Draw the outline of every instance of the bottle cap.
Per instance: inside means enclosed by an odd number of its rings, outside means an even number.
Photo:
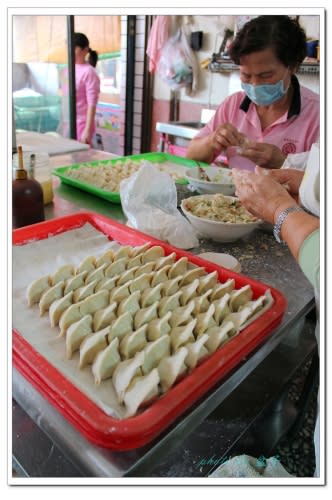
[[[24,168],[23,159],[23,155],[22,146],[18,146],[17,151],[18,149],[18,163],[19,167],[20,168],[16,169],[15,175],[15,179],[18,180],[23,180],[27,179],[27,172]]]

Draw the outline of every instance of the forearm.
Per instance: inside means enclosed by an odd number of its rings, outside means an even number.
[[[192,139],[189,145],[187,150],[186,157],[198,161],[202,161],[207,163],[211,163],[219,153],[216,152],[214,147],[211,141],[209,136],[198,138]]]
[[[94,124],[95,117],[96,111],[96,106],[89,105],[88,108],[87,112],[85,130],[89,133],[90,133]]]

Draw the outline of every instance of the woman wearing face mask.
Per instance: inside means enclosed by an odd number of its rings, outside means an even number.
[[[240,154],[251,160],[257,165],[268,168],[280,168],[288,155],[308,151],[319,136],[319,95],[300,85],[295,73],[306,54],[306,35],[296,20],[283,16],[266,15],[252,19],[239,31],[230,49],[229,53],[233,61],[240,66],[240,78],[243,91],[234,94],[225,99],[217,109],[215,115],[190,143],[187,153],[187,157],[200,161],[211,163],[230,146],[241,146]]]

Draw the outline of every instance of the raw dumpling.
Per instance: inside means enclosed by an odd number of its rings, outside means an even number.
[[[64,294],[66,294],[72,290],[73,291],[74,291],[79,288],[84,286],[84,281],[88,271],[84,271],[79,274],[76,275],[71,278],[67,279],[65,283]]]
[[[39,303],[40,316],[42,316],[45,312],[49,310],[50,305],[56,300],[62,297],[63,295],[64,285],[64,281],[60,281],[55,285],[50,288],[46,289],[41,296]]]
[[[165,392],[175,383],[179,376],[186,372],[186,366],[184,362],[188,352],[186,347],[180,347],[176,353],[161,360],[157,368],[159,374],[161,387],[163,392]]]
[[[120,343],[120,347],[119,349],[122,359],[128,359],[133,357],[137,351],[139,351],[143,349],[147,343],[146,335],[147,323],[137,330],[132,332],[127,333],[122,339]]]
[[[34,303],[38,303],[42,295],[46,290],[50,288],[51,283],[51,279],[48,275],[37,279],[32,282],[27,289],[27,296],[28,306],[31,307]]]
[[[100,281],[105,277],[104,273],[107,266],[107,264],[105,263],[98,267],[92,271],[88,274],[85,280],[85,283],[86,285],[96,280],[97,281],[99,282]]]
[[[101,381],[111,377],[113,373],[116,366],[121,360],[118,350],[119,343],[119,339],[115,338],[106,348],[98,352],[98,353],[92,364],[92,372],[94,376],[95,380],[95,384],[99,385]]]
[[[117,282],[117,286],[120,286],[134,279],[135,275],[135,271],[139,268],[137,266],[136,268],[132,268],[128,269],[122,273],[121,274],[118,279]]]
[[[228,321],[232,321],[234,325],[236,333],[242,329],[244,328],[245,324],[250,316],[251,314],[251,310],[250,306],[244,306],[242,310],[240,311],[231,313],[225,317],[225,318],[221,326],[222,326]]]
[[[129,312],[133,317],[136,313],[136,312],[140,310],[140,302],[139,304],[140,297],[140,293],[141,292],[137,291],[130,295],[126,298],[122,299],[118,306],[117,315],[119,316],[125,312]]]
[[[118,303],[124,299],[130,296],[130,293],[129,286],[131,282],[128,282],[124,284],[118,287],[118,286],[112,289],[110,293],[110,302],[118,302]]]
[[[158,270],[153,272],[151,282],[151,286],[153,287],[160,283],[163,283],[168,280],[168,272],[171,267],[171,265],[168,265]]]
[[[214,318],[218,326],[219,325],[220,325],[225,317],[231,312],[229,306],[228,307],[228,302],[230,298],[230,294],[226,293],[224,296],[219,299],[215,300],[212,302],[215,306],[215,309]]]
[[[141,295],[141,301],[140,301],[142,308],[147,307],[151,305],[155,302],[160,300],[161,298],[161,291],[163,284],[159,284],[153,288],[148,288],[143,291]]]
[[[105,272],[105,277],[112,277],[118,275],[119,275],[126,270],[126,265],[128,261],[128,257],[124,257],[114,261],[113,263],[106,267]]]
[[[115,276],[110,278],[104,278],[96,284],[95,291],[96,292],[103,289],[106,290],[110,291],[114,289],[112,288],[115,288],[118,277],[118,275]]]
[[[145,264],[149,262],[155,261],[160,258],[164,257],[165,253],[163,248],[160,246],[152,246],[152,247],[146,250],[142,255],[142,263]]]
[[[162,298],[159,303],[158,312],[160,317],[164,316],[168,311],[172,311],[181,305],[179,301],[182,294],[181,290],[171,296],[167,296]]]
[[[183,326],[179,326],[172,329],[170,333],[170,339],[172,347],[173,353],[180,347],[185,344],[189,342],[194,342],[195,338],[193,334],[193,331],[197,322],[197,319],[194,319],[187,324]]]
[[[105,308],[109,303],[109,292],[106,290],[100,290],[100,291],[86,298],[80,302],[80,311],[82,315],[89,314],[93,314],[100,309]]]
[[[206,334],[208,335],[208,339],[205,344],[209,352],[212,353],[218,349],[221,346],[230,340],[230,336],[236,333],[233,321],[226,321],[221,326],[217,326],[207,329]]]
[[[235,280],[233,279],[229,279],[225,282],[216,284],[212,291],[211,296],[211,300],[215,300],[220,298],[227,293],[230,293],[235,287]]]
[[[159,378],[158,370],[154,368],[148,375],[141,377],[135,377],[131,382],[126,391],[123,399],[127,410],[126,417],[134,416],[139,407],[144,403],[148,403],[153,399],[158,396],[159,392],[158,390]]]
[[[207,311],[210,305],[209,298],[211,294],[211,290],[207,290],[203,295],[195,297],[192,300],[194,304],[193,314],[196,316],[199,314]]]
[[[142,351],[135,354],[134,358],[120,362],[116,367],[113,373],[112,377],[112,381],[120,404],[122,403],[124,398],[125,392],[131,381],[135,375],[141,375],[141,371],[140,367],[142,366],[144,359],[144,352]]]
[[[125,257],[128,262],[128,258],[131,256],[132,252],[132,247],[130,246],[121,246],[119,249],[114,252],[113,261],[118,261]]]
[[[108,336],[108,342],[110,343],[113,339],[117,337],[121,340],[123,338],[125,334],[132,331],[133,321],[132,315],[128,312],[125,312],[119,316],[111,325],[110,330],[110,332]]]
[[[101,331],[88,335],[82,342],[80,346],[80,355],[79,368],[82,369],[85,365],[93,363],[94,360],[98,352],[106,348],[108,344],[106,338],[107,340],[107,328]]]
[[[162,294],[168,296],[175,294],[179,289],[179,282],[180,282],[182,278],[181,276],[177,276],[177,277],[168,280],[162,284]]]
[[[182,295],[180,299],[181,305],[183,306],[187,304],[191,299],[197,296],[197,290],[199,283],[199,279],[197,278],[189,284],[181,287]]]
[[[188,258],[186,257],[182,257],[172,265],[168,273],[169,280],[170,279],[172,279],[176,277],[184,275],[187,271],[188,263]]]
[[[211,289],[217,284],[218,280],[218,273],[217,271],[213,271],[205,276],[199,278],[198,294],[201,294],[206,292],[206,291]]]
[[[162,318],[154,319],[147,324],[147,337],[149,341],[153,341],[159,338],[164,335],[166,335],[170,332],[171,328],[171,327],[168,322],[172,315],[171,311],[167,312]]]
[[[92,333],[92,315],[87,315],[72,324],[68,327],[66,335],[66,351],[67,359],[71,359],[74,352],[79,349],[80,345],[87,335]]]
[[[186,344],[187,351],[188,351],[187,355],[185,359],[185,363],[191,370],[194,369],[200,360],[209,355],[209,351],[206,349],[205,345],[209,337],[207,334],[203,334],[194,342]]]
[[[75,290],[73,294],[73,302],[76,303],[83,300],[88,297],[92,295],[94,293],[98,280],[96,280]]]
[[[62,281],[64,281],[72,277],[73,276],[75,271],[73,266],[70,264],[66,264],[58,269],[55,273],[51,278],[51,285],[53,285],[53,286]]]
[[[129,289],[131,293],[135,292],[137,290],[142,291],[150,287],[151,280],[152,276],[152,273],[145,273],[141,275],[132,280],[129,286]]]
[[[141,309],[135,314],[134,321],[134,328],[137,329],[143,325],[158,317],[157,316],[158,302],[154,302],[151,306]]]
[[[90,272],[91,271],[96,267],[96,260],[94,256],[89,256],[85,258],[76,270],[76,274],[79,274],[84,271]]]
[[[61,316],[64,311],[72,304],[72,299],[73,293],[71,290],[70,292],[56,300],[52,303],[49,309],[49,315],[51,326],[52,327],[58,325]]]
[[[164,335],[153,342],[149,342],[142,352],[140,353],[144,354],[144,360],[142,366],[142,371],[144,375],[145,375],[158,365],[162,358],[169,356],[170,352],[170,338],[168,335]]]
[[[166,266],[171,265],[175,262],[176,258],[176,254],[177,253],[173,252],[172,253],[164,257],[161,257],[157,259],[155,267],[155,271],[156,271]]]
[[[136,268],[137,268],[142,265],[141,256],[140,254],[134,257],[130,258],[127,264],[127,269]]]
[[[60,331],[60,336],[64,335],[71,324],[79,320],[84,316],[80,311],[80,303],[76,303],[78,304],[73,304],[66,309],[61,316],[59,321]]]
[[[139,246],[132,247],[131,258],[134,258],[139,255],[142,256],[143,253],[149,248],[151,243],[148,242],[144,244]]]
[[[192,319],[191,315],[194,309],[194,303],[192,299],[186,306],[179,307],[172,311],[172,314],[169,322],[172,328],[188,323],[188,321]]]
[[[253,293],[251,288],[250,285],[246,285],[241,288],[237,290],[233,290],[231,293],[229,304],[231,311],[234,312],[238,311],[240,306],[242,306],[252,299]]]
[[[214,316],[215,310],[215,305],[211,304],[206,312],[198,314],[197,317],[197,323],[195,327],[195,332],[196,336],[198,336],[205,332],[208,328],[215,326],[216,326],[216,323],[213,316]]]
[[[149,262],[145,264],[140,266],[135,272],[135,277],[138,277],[145,273],[149,274],[150,273],[154,270],[155,264],[154,262]]]
[[[113,257],[114,255],[112,250],[111,249],[107,251],[106,252],[96,259],[96,266],[97,268],[104,264],[108,265],[112,263],[113,261]]]
[[[188,271],[184,274],[182,278],[181,285],[182,286],[192,283],[195,279],[199,278],[202,276],[206,275],[207,273],[204,268],[198,267]]]
[[[115,302],[109,305],[105,308],[96,311],[93,318],[93,329],[95,332],[111,324],[112,321],[116,319],[116,313],[117,303]]]

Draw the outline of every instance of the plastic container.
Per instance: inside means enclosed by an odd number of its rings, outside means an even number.
[[[241,149],[240,147],[236,146],[229,146],[226,151],[227,155],[229,168],[234,168],[244,170],[255,171],[255,163],[248,159],[240,155]]]
[[[23,160],[30,179],[34,178],[39,182],[42,188],[43,194],[43,198],[44,206],[52,202],[54,196],[52,182],[52,168],[50,162],[48,153],[43,153],[23,152]],[[18,159],[17,154],[13,156],[13,168],[16,168],[18,164]],[[34,172],[32,172],[31,167],[31,156],[34,155],[35,159],[34,168]]]

